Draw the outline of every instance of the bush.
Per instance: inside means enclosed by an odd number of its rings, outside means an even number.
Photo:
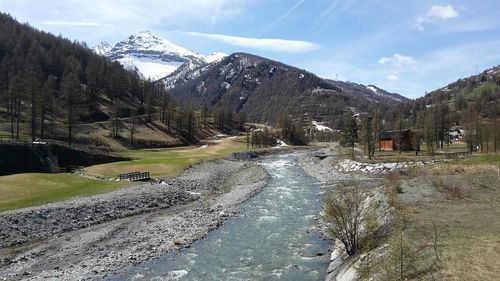
[[[359,237],[360,228],[363,218],[363,196],[358,187],[355,183],[348,183],[343,185],[347,188],[334,194],[329,194],[326,198],[324,208],[325,221],[328,229],[332,236],[341,241],[348,255],[353,257],[360,248]]]
[[[431,181],[434,187],[440,192],[444,193],[448,199],[463,199],[467,197],[470,197],[470,192],[465,189],[467,188],[462,187],[460,183],[456,182],[452,179],[450,178],[436,177],[431,180]]]
[[[402,187],[401,184],[400,176],[398,172],[388,172],[385,177],[388,185],[394,193],[399,194],[403,193]]]

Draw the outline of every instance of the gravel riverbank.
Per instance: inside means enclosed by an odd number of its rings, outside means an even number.
[[[343,160],[335,154],[324,159],[320,159],[314,155],[327,154],[332,151],[326,148],[324,149],[303,154],[299,159],[300,166],[310,175],[322,183],[322,190],[327,193],[335,190],[344,181],[356,181],[358,185],[363,191],[366,197],[363,203],[363,208],[370,208],[377,218],[377,223],[381,229],[389,225],[391,217],[390,210],[386,197],[383,192],[383,179],[380,172],[372,171],[364,171],[362,166],[358,169],[342,169],[342,164],[349,160]],[[349,258],[346,253],[341,242],[335,239],[332,243],[330,249],[330,264],[327,270],[326,281],[348,281],[357,280],[358,273],[357,269],[359,257]],[[324,237],[332,239],[320,214],[318,214],[318,221],[320,230]],[[378,204],[371,204],[376,201]]]
[[[223,160],[198,164],[187,170],[180,177],[157,184],[147,184],[95,196],[78,198],[71,200],[8,212],[0,213],[0,280],[38,279],[67,280],[89,280],[101,278],[113,271],[131,263],[137,263],[163,255],[170,251],[183,247],[202,237],[222,223],[224,219],[238,212],[238,205],[256,193],[266,184],[268,176],[263,168],[253,163]]]

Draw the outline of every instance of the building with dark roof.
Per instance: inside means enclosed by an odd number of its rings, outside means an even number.
[[[379,149],[381,151],[398,151],[400,146],[402,151],[409,151],[414,149],[412,143],[412,133],[408,128],[403,130],[387,131],[382,133],[378,141]]]

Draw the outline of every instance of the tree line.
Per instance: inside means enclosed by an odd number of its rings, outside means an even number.
[[[22,135],[28,135],[33,141],[37,138],[53,138],[73,142],[80,124],[101,121],[111,121],[111,137],[120,138],[120,133],[125,118],[131,125],[130,140],[134,142],[139,116],[150,123],[158,120],[164,124],[170,133],[188,142],[196,141],[199,131],[209,126],[214,126],[221,131],[227,132],[241,126],[245,121],[244,114],[235,114],[227,105],[221,104],[215,107],[196,108],[187,102],[176,102],[167,91],[162,83],[149,80],[143,80],[135,73],[127,71],[117,62],[113,62],[92,52],[84,43],[70,40],[37,30],[26,24],[21,24],[9,15],[0,13],[0,118],[4,124],[0,130],[6,131],[11,139],[20,139]],[[23,126],[28,124],[29,128],[23,130]]]
[[[500,113],[500,92],[496,92],[497,98],[489,98],[488,107],[481,106],[481,100],[470,100],[463,104],[459,102],[454,103],[447,99],[437,100],[431,100],[419,99],[411,103],[400,104],[392,109],[383,113],[380,108],[361,114],[355,114],[348,110],[341,120],[342,132],[340,139],[342,145],[352,147],[354,152],[355,143],[362,145],[367,156],[371,159],[377,150],[379,140],[385,131],[399,131],[401,135],[405,129],[409,129],[412,149],[418,154],[421,150],[421,144],[426,143],[426,153],[435,154],[436,150],[449,147],[452,141],[449,135],[451,128],[461,128],[465,134],[462,140],[469,151],[496,152],[500,149],[500,129],[499,125]],[[402,135],[395,138],[396,146],[401,154],[401,147]],[[485,107],[489,110],[484,111]]]
[[[0,14],[0,102],[5,109],[9,120],[9,132],[11,138],[20,139],[20,123],[29,123],[30,129],[29,135],[32,139],[49,136],[55,124],[65,123],[67,130],[67,140],[72,141],[74,134],[75,124],[83,120],[92,120],[99,110],[99,105],[102,100],[114,101],[120,99],[143,99],[140,85],[141,81],[137,75],[124,70],[121,65],[94,54],[84,43],[76,42],[39,31],[26,24],[21,24],[7,14]]]

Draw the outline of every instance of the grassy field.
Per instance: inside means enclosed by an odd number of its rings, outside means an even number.
[[[120,182],[105,181],[86,178],[81,176],[70,174],[53,174],[31,173],[18,174],[0,177],[0,211],[4,211],[43,204],[62,200],[77,196],[96,194],[109,191],[126,186],[126,183]]]
[[[27,173],[0,177],[0,211],[9,210],[63,200],[77,196],[89,195],[106,192],[127,186],[127,183],[93,179],[71,174],[58,174]],[[122,151],[118,153],[134,160],[92,166],[85,169],[89,174],[94,175],[114,177],[121,173],[136,171],[149,171],[153,177],[172,177],[179,174],[188,167],[202,161],[224,158],[235,152],[247,150],[244,137],[232,137],[214,141],[203,147],[189,147]]]
[[[221,139],[219,143],[212,143],[205,147],[187,147],[177,148],[151,149],[133,150],[121,152],[120,155],[132,158],[134,160],[105,164],[97,165],[86,168],[86,170],[89,174],[110,177],[115,177],[122,173],[138,171],[149,171],[152,176],[157,177],[172,177],[177,175],[190,166],[203,161],[223,158],[229,156],[231,153],[246,150],[246,145],[244,137],[230,138]]]
[[[476,154],[472,156],[472,157],[461,160],[454,161],[452,162],[453,164],[464,165],[479,165],[483,164],[490,165],[498,165],[500,162],[500,154]]]
[[[435,198],[431,201],[408,204],[406,211],[409,234],[417,240],[422,234],[422,230],[428,228],[433,222],[437,227],[439,235],[438,244],[440,249],[442,268],[440,274],[442,280],[497,280],[500,275],[500,216],[500,178],[496,166],[474,165],[473,163],[482,164],[492,158],[497,160],[499,156],[483,155],[456,162],[464,165],[455,166],[445,164],[434,167],[419,175],[421,183],[416,188],[426,185],[432,186],[445,195],[441,198]]]

